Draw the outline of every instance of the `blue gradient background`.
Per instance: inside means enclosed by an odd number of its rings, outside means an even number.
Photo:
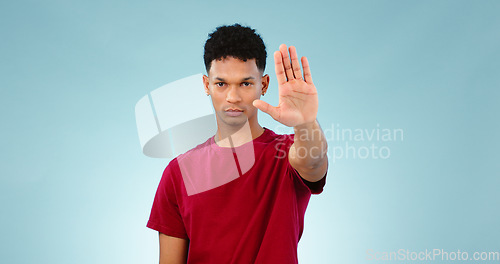
[[[4,1],[0,4],[1,144],[0,190],[1,204],[0,234],[2,263],[156,263],[158,258],[157,233],[145,227],[156,188],[167,161],[145,157],[141,152],[135,125],[134,105],[142,96],[166,83],[203,71],[202,53],[207,34],[220,24],[238,22],[255,27],[265,40],[270,55],[282,43],[296,45],[299,55],[308,56],[320,98],[319,120],[325,128],[337,123],[344,129],[400,128],[404,130],[404,141],[374,143],[390,147],[391,155],[389,159],[339,159],[331,163],[325,193],[312,198],[306,217],[306,225],[299,252],[300,263],[383,263],[367,260],[366,250],[382,251],[440,249],[447,251],[500,251],[499,141],[500,83],[500,1],[290,1],[278,4],[270,1],[143,1]],[[275,105],[278,95],[271,55],[267,70],[272,82],[265,100]],[[261,113],[261,124],[274,129],[278,124]],[[330,141],[331,148],[344,142]],[[374,142],[357,142],[360,147]],[[197,107],[186,102],[183,107]]]

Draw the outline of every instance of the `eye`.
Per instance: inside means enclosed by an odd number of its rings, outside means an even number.
[[[243,82],[242,85],[243,86],[247,87],[253,85],[249,82]]]
[[[223,87],[224,85],[224,83],[222,82],[218,82],[214,84],[218,87]]]

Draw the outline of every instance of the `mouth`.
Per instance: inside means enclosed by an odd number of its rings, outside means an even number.
[[[243,110],[235,108],[229,108],[224,111],[228,112],[243,112]]]
[[[232,116],[235,117],[241,115],[243,112],[243,110],[235,108],[229,108],[225,110],[225,112],[228,116]]]

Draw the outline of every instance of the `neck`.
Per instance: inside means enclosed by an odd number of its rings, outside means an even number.
[[[243,126],[239,127],[227,127],[223,128],[220,126],[218,126],[217,132],[214,138],[216,144],[221,147],[237,147],[249,142],[258,137],[264,132],[264,128],[263,128],[256,122],[253,124],[247,121]]]

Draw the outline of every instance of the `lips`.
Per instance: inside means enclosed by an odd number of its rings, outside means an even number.
[[[229,108],[224,111],[228,112],[243,112],[243,110],[234,108]]]
[[[243,112],[243,110],[235,108],[229,108],[225,110],[225,113],[229,116],[235,117],[241,115]]]

